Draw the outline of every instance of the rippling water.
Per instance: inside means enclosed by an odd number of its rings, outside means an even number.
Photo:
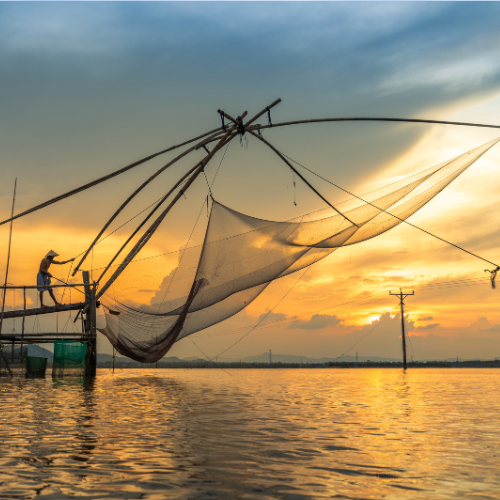
[[[170,370],[100,370],[96,381],[0,379],[0,498],[135,498],[305,499],[310,498],[500,498],[500,369],[419,369],[404,374],[400,369],[351,369],[233,370],[231,376],[219,370]]]

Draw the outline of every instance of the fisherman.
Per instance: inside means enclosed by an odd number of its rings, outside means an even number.
[[[43,300],[43,295],[44,291],[48,291],[56,306],[62,305],[56,300],[51,286],[51,280],[52,274],[48,271],[51,264],[63,265],[67,263],[71,262],[75,260],[74,258],[66,261],[60,262],[54,260],[54,258],[60,255],[52,250],[46,254],[45,258],[42,259],[37,277],[37,286],[40,293],[40,299],[41,307],[44,308],[49,307],[44,305]]]

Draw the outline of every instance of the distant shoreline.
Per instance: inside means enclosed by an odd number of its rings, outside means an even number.
[[[297,369],[330,368],[335,369],[362,368],[403,368],[403,362],[343,362],[336,363],[332,362],[319,364],[310,363],[306,364],[296,363],[270,363],[218,362],[197,362],[181,361],[174,363],[169,363],[161,362],[149,364],[140,363],[129,360],[125,361],[121,358],[115,361],[115,369],[136,369],[140,368],[147,369],[215,369],[219,368],[234,369],[288,369],[292,368]],[[408,368],[494,368],[500,368],[500,360],[470,360],[468,361],[429,361],[423,362],[413,361],[407,363]],[[97,368],[111,368],[110,363],[98,363]]]

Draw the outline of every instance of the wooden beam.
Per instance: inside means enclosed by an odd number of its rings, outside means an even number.
[[[212,130],[197,137],[184,142],[148,156],[107,175],[54,198],[5,220],[0,222],[0,226],[4,224],[50,205],[68,197],[74,195],[110,179],[146,162],[158,156],[178,148],[196,141],[202,138],[220,131],[220,126],[219,128]]]
[[[31,316],[47,314],[81,309],[85,307],[85,303],[77,303],[73,304],[66,304],[59,306],[55,306],[43,308],[38,308],[22,310],[8,311],[4,312],[4,319],[12,318],[16,318],[26,316]]]
[[[333,205],[303,177],[279,151],[275,147],[262,137],[249,129],[249,133],[265,144],[278,155],[293,172],[320,198],[336,212],[347,220],[348,222],[357,227],[360,227],[341,212]]]
[[[164,210],[144,233],[112,275],[99,291],[96,298],[99,299],[114,282],[150,239],[154,233],[171,209],[189,188],[218,150],[235,137],[236,133],[232,128],[223,137],[210,153],[202,160],[196,164],[196,169],[190,177],[169,204]]]
[[[494,128],[499,129],[500,125],[494,125],[473,123],[444,121],[437,120],[417,119],[389,118],[351,117],[353,118],[326,118],[320,119],[298,120],[294,121],[277,123],[272,125],[273,128],[292,125],[313,123],[334,122],[357,121],[401,122],[410,123],[424,123],[463,126],[473,127]],[[272,128],[268,125],[257,126],[256,125],[249,128],[252,130]]]
[[[59,337],[41,337],[37,339],[33,338],[28,339],[24,341],[24,345],[29,344],[53,343],[57,341],[77,341],[87,343],[87,339],[83,337],[71,336],[73,337],[64,336],[60,334]],[[15,345],[22,345],[20,340],[9,341],[9,344],[13,343]]]
[[[158,176],[168,168],[193,151],[207,142],[212,138],[220,135],[220,131],[218,129],[215,134],[211,134],[207,139],[196,144],[179,155],[158,170],[144,182],[130,195],[127,198],[108,220],[99,232],[78,263],[75,267],[72,273],[72,276],[76,276],[75,275],[93,248],[98,242],[106,230],[109,226],[130,202],[137,195]],[[164,201],[163,199],[160,204]]]
[[[62,337],[71,339],[76,337],[81,338],[86,338],[82,333],[38,333],[36,334],[25,334],[23,338],[23,336],[18,334],[4,334],[2,337],[3,340],[10,342],[14,341],[18,342],[29,341],[35,341],[38,339],[50,338],[55,337]]]

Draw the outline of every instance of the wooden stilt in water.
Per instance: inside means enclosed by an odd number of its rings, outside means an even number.
[[[12,237],[13,221],[11,220],[10,226],[7,259],[6,270],[4,286],[3,292],[2,307],[0,321],[0,342],[1,340],[1,336],[3,324],[5,307],[7,285],[10,259],[11,245]],[[12,219],[14,213],[16,192],[17,184],[17,178],[15,179],[13,199],[11,213],[11,219]]]
[[[10,262],[10,258],[13,222],[11,220],[10,227],[7,259],[5,280],[3,290],[2,306],[0,318],[0,350],[8,371],[12,378],[13,374],[11,370],[6,357],[3,351],[3,347],[1,343],[1,337],[4,318],[6,296],[9,266]],[[14,190],[12,207],[11,214],[11,218],[13,217],[15,205],[15,200],[17,184],[17,178],[15,179]],[[14,350],[14,345],[12,345],[12,359],[13,357]]]
[[[87,302],[84,325],[87,342],[86,362],[85,373],[86,377],[96,377],[96,295],[96,283],[90,284],[89,273],[88,271],[82,271],[84,285]]]
[[[21,342],[21,356],[22,358],[23,346],[25,329],[26,301],[26,287],[23,287],[23,312],[22,323]]]

